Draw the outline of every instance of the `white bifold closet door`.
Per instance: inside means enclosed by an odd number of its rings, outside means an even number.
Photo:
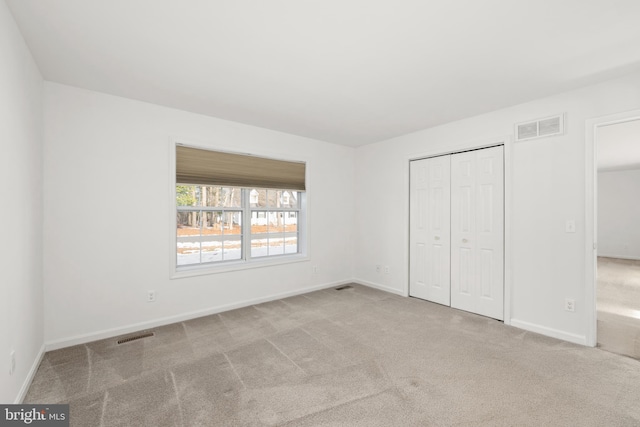
[[[451,157],[451,303],[452,307],[498,319],[503,321],[504,287],[504,221],[503,146],[455,154]]]
[[[410,162],[410,295],[419,298],[490,317],[503,320],[504,288],[503,272],[504,243],[503,146],[489,148]]]
[[[410,295],[419,298],[450,306],[450,155],[447,155],[410,162]]]

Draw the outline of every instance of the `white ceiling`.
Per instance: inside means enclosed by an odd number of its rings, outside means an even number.
[[[48,80],[355,147],[604,80],[640,69],[640,0],[218,0],[7,0],[44,76]]]
[[[597,129],[597,162],[599,171],[610,171],[621,170],[640,169],[640,120],[635,120],[626,122],[602,127]]]

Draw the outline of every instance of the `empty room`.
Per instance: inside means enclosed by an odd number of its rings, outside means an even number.
[[[340,1],[0,0],[0,114],[2,198],[0,313],[0,425],[149,426],[640,426],[640,377],[638,225],[637,137],[615,146],[611,131],[640,121],[640,2],[633,0]]]

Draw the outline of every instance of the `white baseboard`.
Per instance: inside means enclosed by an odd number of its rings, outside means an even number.
[[[640,257],[636,256],[628,255],[618,255],[606,254],[598,253],[597,257],[615,258],[619,259],[632,260],[640,260]]]
[[[44,343],[40,349],[32,365],[14,402],[14,404],[21,404],[24,400],[42,360],[46,351]]]
[[[312,286],[295,290],[253,299],[246,300],[230,304],[218,306],[153,320],[105,330],[79,335],[73,337],[50,341],[45,343],[46,351],[54,350],[94,341],[113,337],[183,321],[244,307],[289,297],[350,283],[354,280],[345,280],[336,282]]]
[[[586,336],[571,333],[547,327],[516,319],[511,319],[511,326],[550,337],[578,344],[587,346]]]
[[[401,296],[405,297],[407,296],[404,291],[389,287],[385,285],[379,284],[361,279],[355,278],[357,279],[353,279],[353,282],[366,286],[380,290],[395,294]]]

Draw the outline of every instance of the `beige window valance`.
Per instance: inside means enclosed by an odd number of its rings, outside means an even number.
[[[176,145],[176,183],[183,184],[216,185],[232,186],[287,189],[305,191],[305,182],[306,164],[302,162],[283,161],[250,155],[207,150],[178,145]]]

